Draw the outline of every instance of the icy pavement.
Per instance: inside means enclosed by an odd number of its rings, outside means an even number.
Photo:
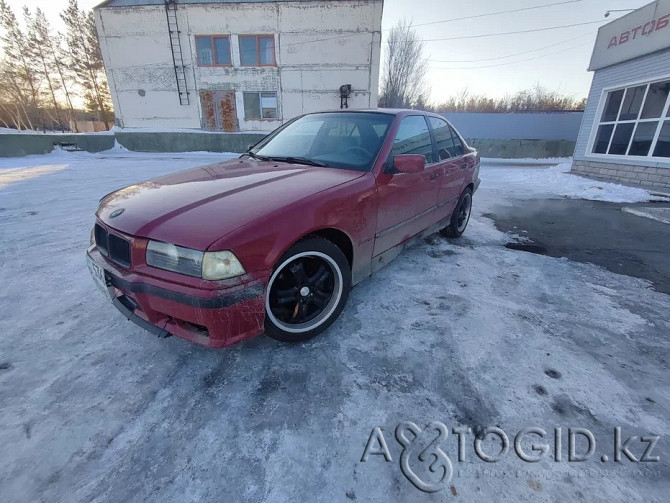
[[[471,225],[462,239],[450,242],[436,236],[407,251],[375,276],[356,287],[340,319],[325,334],[303,345],[282,345],[262,336],[224,351],[205,350],[174,337],[160,341],[122,318],[95,290],[83,258],[98,199],[111,190],[164,173],[221,159],[221,154],[137,154],[115,151],[101,154],[61,153],[0,161],[0,446],[0,501],[266,501],[270,502],[363,501],[578,501],[666,501],[670,485],[667,439],[670,416],[668,381],[670,297],[650,290],[648,282],[608,272],[592,265],[504,249],[507,238],[481,215],[500,203],[522,204],[527,198],[580,197],[629,202],[649,200],[646,191],[570,176],[567,163],[549,169],[507,166],[483,167]],[[401,446],[393,435],[397,424],[411,420],[423,429],[431,420],[445,423],[451,433],[441,448],[451,460],[454,477],[434,496],[420,492],[401,472]],[[537,463],[524,463],[511,450],[498,463],[487,463],[474,456],[473,435],[465,435],[465,462],[458,462],[458,442],[451,429],[466,425],[476,429],[499,426],[510,438],[527,426],[547,430],[550,453]],[[661,456],[656,463],[614,463],[613,428],[621,426],[623,437],[661,435],[651,456]],[[594,455],[583,463],[568,462],[568,427],[589,429],[597,441]],[[378,426],[385,437],[393,462],[378,454],[360,462],[372,430]],[[562,427],[562,461],[554,462],[554,430]],[[628,446],[638,460],[646,445],[637,439]],[[410,464],[424,479],[431,476],[416,458]],[[487,436],[486,451],[495,455],[501,448]]]
[[[634,208],[628,207],[623,207],[622,211],[639,216],[647,218],[667,224],[670,224],[670,208],[641,207]]]

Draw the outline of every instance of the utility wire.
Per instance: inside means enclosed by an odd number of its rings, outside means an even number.
[[[527,33],[547,31],[578,26],[588,25],[605,22],[605,20],[598,20],[594,21],[557,26],[526,30],[498,33],[471,35],[455,37],[428,39],[422,39],[425,42],[456,40],[501,36],[507,35]],[[356,32],[348,34],[332,37],[285,44],[281,44],[282,47],[287,47],[319,42],[333,40],[338,40],[349,37],[363,35],[368,35],[371,33],[379,33],[377,32]]]
[[[558,51],[553,52],[542,55],[511,62],[507,62],[495,64],[467,67],[428,67],[432,70],[473,70],[487,68],[510,65],[540,59],[549,56],[562,53],[577,48],[587,45],[590,45],[590,42],[587,42]]]
[[[570,0],[568,1],[564,1],[530,7],[526,7],[483,14],[469,16],[438,21],[416,24],[412,24],[413,27],[425,26],[472,19],[504,14],[538,9],[561,5],[581,2],[583,0]],[[388,31],[391,29],[383,30],[384,31]]]
[[[590,32],[579,36],[568,39],[548,45],[543,47],[509,55],[487,58],[471,60],[440,60],[428,59],[429,62],[440,63],[470,63],[490,61],[498,60],[532,53],[536,52],[559,45],[592,35],[594,33]]]
[[[605,22],[605,20],[597,20],[594,21],[570,24],[528,30],[524,30],[508,32],[484,34],[460,36],[458,37],[438,38],[432,39],[423,39],[424,42],[455,40],[489,37],[508,35],[525,33],[540,32],[577,26],[588,25]]]
[[[424,39],[425,42],[449,40],[457,40],[471,38],[479,38],[491,36],[497,36],[522,33],[527,33],[551,30],[576,26],[586,25],[606,22],[602,20],[587,22],[529,30],[490,34],[485,34],[456,37],[433,39]],[[575,3],[583,0],[570,0],[544,5],[511,10],[464,17],[450,19],[427,23],[412,25],[412,27],[420,26],[424,26],[432,24],[445,23],[501,14],[526,10],[548,7],[555,5]],[[350,37],[369,34],[375,32],[356,32],[332,37],[282,44],[283,47],[297,46],[312,43],[334,40],[338,40]],[[382,30],[383,32],[392,30],[392,28]]]

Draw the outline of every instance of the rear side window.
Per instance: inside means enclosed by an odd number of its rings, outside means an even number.
[[[464,155],[465,150],[462,142],[453,128],[448,124],[446,120],[434,117],[429,117],[429,121],[432,128],[440,161],[446,160]]]
[[[429,117],[429,121],[432,127],[438,153],[439,160],[443,161],[456,156],[457,148],[452,135],[451,129],[445,120],[433,117]]]
[[[459,136],[454,129],[450,125],[450,128],[454,144],[454,153],[456,157],[461,156],[465,154],[465,147],[462,141]]]
[[[390,161],[397,155],[408,154],[419,154],[424,155],[427,164],[433,163],[433,152],[431,139],[426,120],[423,116],[409,116],[402,120],[393,144]]]

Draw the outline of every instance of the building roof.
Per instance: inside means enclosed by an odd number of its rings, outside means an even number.
[[[105,0],[93,8],[110,7],[130,7],[141,6],[164,5],[166,0]],[[177,0],[176,4],[206,4],[229,3],[259,3],[279,2],[314,1],[334,1],[332,0]]]

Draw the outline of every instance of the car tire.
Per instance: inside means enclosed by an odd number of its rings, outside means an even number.
[[[339,247],[327,239],[316,237],[305,239],[296,243],[277,262],[267,288],[266,299],[265,334],[271,338],[284,342],[298,342],[307,340],[326,330],[338,317],[346,304],[351,286],[351,269],[347,258]]]
[[[470,217],[472,206],[472,192],[470,188],[466,188],[462,193],[456,206],[452,214],[450,224],[439,231],[442,235],[448,238],[457,238],[461,237],[467,227]]]

